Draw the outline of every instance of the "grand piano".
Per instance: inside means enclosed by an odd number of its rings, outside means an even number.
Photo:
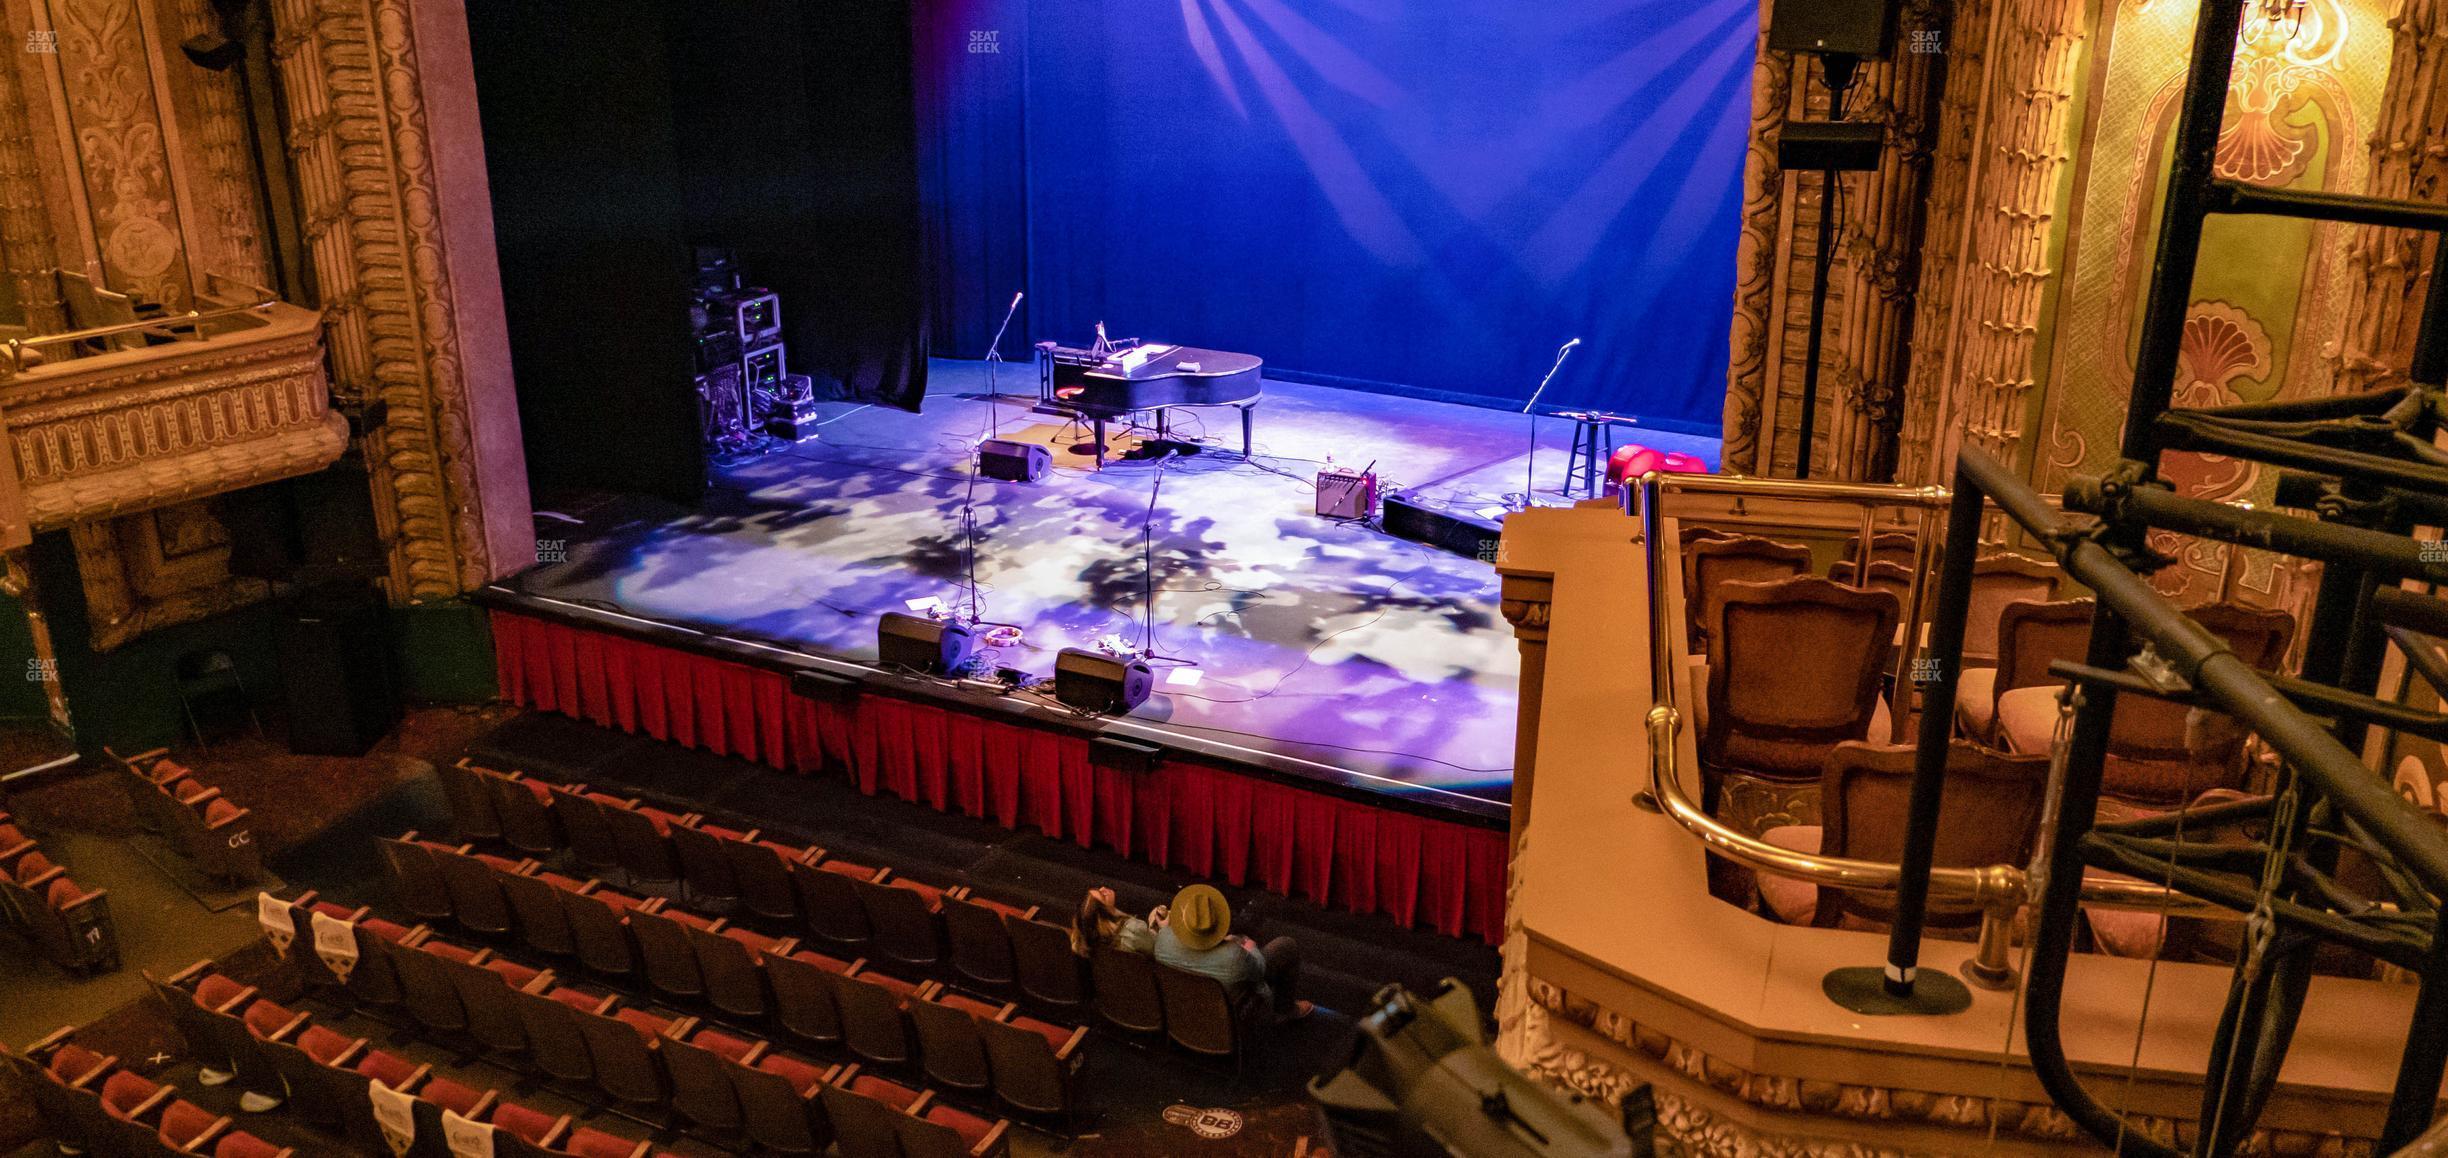
[[[1101,470],[1107,449],[1106,422],[1138,413],[1155,413],[1159,439],[1168,438],[1167,414],[1171,408],[1185,406],[1233,406],[1240,411],[1244,458],[1251,454],[1252,410],[1260,400],[1262,359],[1252,355],[1149,343],[1123,343],[1103,350],[1066,348],[1050,341],[1037,343],[1041,407],[1072,413],[1090,422],[1095,430],[1093,446],[1072,449],[1096,454]]]

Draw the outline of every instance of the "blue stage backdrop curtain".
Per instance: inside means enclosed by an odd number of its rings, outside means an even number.
[[[1027,287],[1027,177],[1024,123],[1028,0],[922,0],[913,6],[922,221],[929,269],[928,315],[938,354],[958,358],[982,358],[1015,293]],[[1029,360],[1025,301],[1004,339],[1003,356],[1024,364]]]
[[[919,75],[930,102],[922,142],[944,351],[980,351],[1009,298],[1013,261],[1026,264],[1026,337],[1082,342],[1101,319],[1113,334],[1259,353],[1274,376],[1520,406],[1567,337],[1584,338],[1542,406],[1600,405],[1668,426],[1714,432],[1720,422],[1757,0],[1544,0],[1147,0],[937,0],[921,20]]]

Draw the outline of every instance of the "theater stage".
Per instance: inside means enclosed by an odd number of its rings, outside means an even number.
[[[1112,460],[1100,474],[1090,458],[1058,452],[1052,477],[1034,484],[975,481],[977,591],[986,620],[1019,625],[1022,644],[992,652],[994,663],[1045,678],[1060,648],[1143,644],[1147,548],[1155,559],[1153,652],[1179,661],[1159,664],[1157,693],[1115,732],[1265,764],[1276,771],[1487,818],[1510,797],[1517,656],[1491,564],[1314,515],[1312,477],[1330,457],[1462,511],[1494,507],[1522,488],[1529,420],[1502,411],[1271,381],[1255,418],[1255,456],[1242,458],[1232,410],[1181,411],[1172,433],[1205,441],[1204,453],[1157,462]],[[492,599],[680,626],[704,639],[777,647],[862,665],[874,662],[877,616],[927,598],[964,605],[962,510],[971,486],[964,452],[990,425],[982,363],[936,361],[924,414],[830,403],[817,439],[721,465],[701,510],[633,497],[573,496],[542,503],[575,521],[538,517],[546,562],[490,593]],[[1001,370],[1003,436],[1066,445],[1084,432],[1033,412],[1036,374],[1026,363]],[[1570,423],[1540,422],[1539,486],[1561,482]],[[1626,439],[1716,460],[1715,439],[1628,430]]]

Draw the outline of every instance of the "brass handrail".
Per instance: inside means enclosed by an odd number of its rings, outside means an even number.
[[[275,295],[252,303],[231,305],[203,311],[191,309],[182,314],[154,317],[59,333],[10,338],[3,344],[11,367],[21,371],[25,368],[20,351],[26,348],[77,342],[131,332],[185,326],[268,310],[281,302]]]
[[[1795,852],[1743,834],[1708,814],[1683,788],[1678,740],[1683,724],[1674,640],[1681,627],[1666,621],[1668,602],[1662,576],[1662,497],[1667,491],[1836,501],[1865,507],[1896,506],[1942,509],[1952,500],[1951,491],[1943,486],[1907,487],[1722,476],[1673,475],[1651,472],[1638,481],[1650,613],[1653,704],[1645,720],[1651,760],[1649,795],[1657,808],[1712,851],[1746,867],[1831,888],[1870,892],[1894,892],[1902,877],[1898,864]],[[1976,955],[1963,966],[1968,980],[1990,989],[2012,988],[2016,974],[2009,961],[2013,915],[2029,900],[2027,869],[2021,866],[1993,865],[1975,868],[1937,867],[1930,872],[1930,900],[1980,907],[1984,915]],[[2086,903],[2108,908],[2158,911],[2169,915],[2237,919],[2239,914],[2142,880],[2086,876],[2079,893]]]

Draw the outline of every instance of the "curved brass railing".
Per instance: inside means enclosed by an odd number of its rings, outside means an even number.
[[[14,372],[25,370],[24,351],[45,346],[67,344],[143,331],[171,331],[181,327],[191,328],[207,322],[267,311],[281,301],[266,290],[258,300],[158,316],[64,332],[16,337],[0,342],[0,366]]]
[[[1712,817],[1684,790],[1678,741],[1685,716],[1677,701],[1682,686],[1674,640],[1682,637],[1681,627],[1667,617],[1671,601],[1664,586],[1662,497],[1668,492],[1833,501],[1864,507],[1865,523],[1874,507],[1906,507],[1929,511],[1943,510],[1953,498],[1948,488],[1650,473],[1638,481],[1651,635],[1653,704],[1645,720],[1650,753],[1650,782],[1645,803],[1666,815],[1713,852],[1753,870],[1807,881],[1822,887],[1867,892],[1895,892],[1903,875],[1898,864],[1797,852],[1748,836]],[[1988,989],[2012,989],[2018,977],[2010,959],[2014,916],[2029,900],[2030,871],[2025,866],[1993,865],[1975,868],[1937,867],[1930,872],[1930,901],[1979,907],[1983,914],[1976,954],[1961,967],[1968,981]],[[2084,903],[2107,908],[2150,910],[2173,915],[2235,919],[2236,913],[2143,881],[2098,876],[2086,879],[2080,892]],[[1908,597],[1908,625],[1918,618],[1921,578],[1916,573]],[[2043,818],[2044,827],[2053,823],[2053,808]],[[2045,831],[2035,846],[2047,848]]]

